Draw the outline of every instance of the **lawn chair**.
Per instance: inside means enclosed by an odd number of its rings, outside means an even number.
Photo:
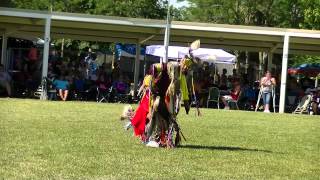
[[[110,95],[112,91],[112,87],[113,89],[112,85],[111,87],[106,89],[102,88],[101,89],[98,85],[96,89],[97,91],[96,101],[99,103],[104,102],[102,101],[109,102],[110,100]]]
[[[216,102],[217,104],[218,109],[220,108],[219,104],[220,96],[220,92],[218,88],[216,87],[210,87],[209,89],[209,93],[207,101],[207,109],[209,106],[209,102]]]
[[[308,108],[312,100],[312,95],[307,95],[303,97],[299,103],[297,107],[294,111],[293,114],[299,114],[308,113]]]

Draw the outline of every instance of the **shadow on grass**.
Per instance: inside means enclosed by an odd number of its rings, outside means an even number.
[[[177,148],[193,149],[208,150],[213,150],[230,151],[245,151],[256,152],[273,153],[273,152],[268,150],[252,149],[237,147],[218,146],[210,146],[194,145],[181,145]]]

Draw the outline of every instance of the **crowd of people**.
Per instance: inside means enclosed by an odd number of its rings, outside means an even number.
[[[128,75],[124,74],[117,63],[111,64],[104,63],[100,65],[95,61],[96,56],[89,48],[87,52],[75,56],[67,55],[63,58],[54,50],[50,52],[48,71],[48,96],[50,100],[95,100],[99,101],[104,98],[107,101],[114,101],[116,94],[133,95],[131,87],[132,80],[129,79]],[[220,92],[220,103],[226,109],[230,109],[230,102],[237,101],[240,105],[240,109],[249,110],[253,110],[257,102],[260,90],[262,90],[262,95],[264,112],[270,112],[270,103],[272,94],[272,90],[276,85],[276,80],[268,71],[261,80],[250,83],[245,74],[238,75],[236,68],[232,70],[232,75],[228,75],[227,69],[223,69],[221,74],[217,73],[216,68],[213,64],[203,62],[198,64],[193,73],[194,82],[192,89],[188,89],[190,96],[190,101],[200,107],[208,107],[207,101],[209,94],[209,90],[212,86],[218,88]],[[26,52],[25,52],[22,59],[16,60],[14,68],[15,71],[11,73],[5,72],[3,66],[0,67],[0,87],[9,96],[14,96],[19,97],[19,94],[28,93],[33,95],[41,83],[41,71],[42,65],[39,59],[39,52],[36,47],[32,47]],[[304,95],[311,94],[314,99],[310,110],[315,114],[319,114],[319,108],[315,108],[319,105],[319,90],[313,89],[314,84],[310,79],[306,78],[299,81],[293,77],[289,77],[288,81],[287,96],[287,105],[295,106]],[[196,97],[197,102],[193,101]],[[143,80],[140,78],[141,84]],[[275,92],[279,92],[278,88]],[[126,100],[129,101],[129,96]]]
[[[105,101],[112,101],[110,99],[118,94],[123,94],[127,95],[130,91],[130,82],[129,77],[122,73],[117,63],[115,63],[113,69],[111,64],[104,63],[99,66],[96,61],[96,55],[90,51],[86,56],[81,56],[77,58],[73,59],[58,60],[54,57],[50,58],[48,72],[48,76],[49,92],[53,92],[54,95],[57,89],[59,98],[64,101],[68,99],[85,100],[98,100],[108,94],[110,97]],[[53,97],[50,94],[49,97]]]
[[[64,101],[69,100],[98,100],[107,95],[109,96],[105,101],[111,101],[116,100],[118,94],[130,95],[130,81],[127,75],[121,71],[119,65],[115,61],[113,69],[111,63],[98,64],[96,60],[96,54],[90,51],[90,49],[86,52],[79,55],[81,56],[69,54],[63,57],[54,50],[50,51],[48,66],[48,75],[46,80],[47,84],[48,98],[51,100],[60,100]],[[5,72],[3,66],[1,65],[0,73],[1,89],[3,87],[9,97],[16,97],[37,98],[41,93],[41,82],[42,62],[40,58],[39,50],[35,47],[33,47],[23,52],[21,57],[15,57],[12,69],[9,72]],[[129,102],[130,97],[126,98]]]

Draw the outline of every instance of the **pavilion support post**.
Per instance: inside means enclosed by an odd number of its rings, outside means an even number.
[[[40,98],[42,100],[47,100],[47,94],[46,81],[43,80],[47,77],[48,71],[48,62],[50,46],[50,40],[51,22],[51,17],[47,17],[49,18],[46,18],[45,28],[44,41],[43,55],[42,72],[42,77],[43,81],[42,82],[42,92]]]
[[[286,89],[287,75],[288,61],[289,43],[290,38],[289,34],[286,34],[284,38],[283,52],[282,65],[281,82],[280,96],[279,107],[279,113],[284,113],[285,109],[285,105]]]
[[[268,66],[267,68],[271,73],[272,67],[273,63],[272,65],[273,57],[273,52],[268,52]]]
[[[7,66],[7,61],[6,63],[7,53],[7,40],[8,38],[6,34],[4,33],[2,36],[2,45],[1,60],[1,64],[4,65],[5,69],[8,69],[6,68]]]
[[[263,52],[259,52],[259,68],[258,79],[261,79],[263,75],[263,60],[264,56],[263,58]]]
[[[139,40],[136,45],[136,55],[135,59],[134,74],[134,96],[138,95],[136,94],[138,87],[139,74],[140,70],[140,45]]]
[[[249,52],[247,51],[244,53],[246,54],[245,61],[245,74],[248,74],[249,62]]]

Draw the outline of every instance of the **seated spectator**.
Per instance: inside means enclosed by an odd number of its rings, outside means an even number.
[[[59,79],[54,80],[53,85],[55,86],[59,93],[60,98],[64,101],[66,101],[66,100],[68,96],[68,94],[69,82],[65,79],[66,78],[61,76]]]
[[[74,85],[74,89],[79,92],[81,92],[85,90],[85,81],[81,74],[75,76]]]
[[[57,91],[56,88],[53,83],[55,79],[54,76],[50,77],[49,75],[48,77],[48,99],[51,100],[56,100],[57,95]]]
[[[3,65],[0,65],[0,88],[5,88],[7,92],[7,95],[10,97],[12,95],[11,86],[11,77],[8,73],[4,71],[4,69]]]
[[[235,87],[230,91],[230,95],[226,95],[221,97],[222,102],[224,103],[225,109],[230,109],[228,102],[228,101],[233,100],[237,101],[239,97],[241,91],[241,87],[239,83],[237,83],[233,86]]]
[[[128,91],[128,84],[124,81],[122,76],[120,76],[119,80],[114,82],[113,86],[114,86],[115,89],[118,94],[126,94]]]
[[[311,105],[312,110],[312,114],[317,115],[319,115],[320,113],[320,87],[319,87],[316,89],[315,90],[313,94],[313,97]]]
[[[98,78],[96,82],[97,86],[99,89],[100,90],[104,91],[108,89],[110,86],[111,81],[107,79],[107,77],[105,75],[101,74],[98,76]]]

